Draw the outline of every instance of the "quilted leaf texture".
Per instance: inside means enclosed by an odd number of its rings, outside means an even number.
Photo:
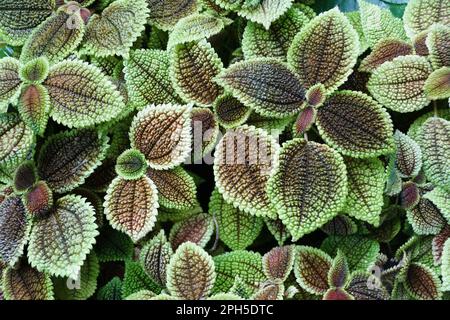
[[[44,272],[57,276],[64,276],[76,279],[85,260],[87,255],[91,250],[95,242],[95,238],[98,234],[97,227],[95,223],[95,212],[92,206],[79,196],[71,195],[67,195],[57,200],[54,209],[48,216],[41,219],[34,223],[30,239],[28,250],[28,258],[32,266],[38,270]]]
[[[425,82],[424,86],[424,90],[427,96],[431,100],[436,100],[445,99],[450,97],[450,67],[443,67],[438,69],[431,73],[427,80]]]
[[[443,188],[439,187],[435,187],[434,189],[424,194],[424,198],[429,200],[438,208],[440,212],[447,220],[448,221],[450,221],[450,192],[443,189]]]
[[[96,67],[87,63],[77,60],[71,61],[65,60],[52,66],[47,78],[43,83],[50,96],[50,101],[52,108],[51,115],[54,120],[69,127],[84,127],[110,120],[119,115],[125,108],[123,100],[115,85]]]
[[[325,294],[329,287],[328,282],[328,274],[332,266],[332,260],[329,255],[319,249],[305,246],[299,246],[296,253],[294,269],[296,280],[303,289],[310,293],[320,295]]]
[[[408,293],[409,294],[416,299],[421,300],[435,300],[441,298],[441,284],[439,279],[437,275],[428,267],[422,264],[416,263],[412,263],[408,268],[405,284],[405,288]]]
[[[144,176],[135,180],[128,180],[118,177],[113,180],[108,188],[104,204],[105,210],[105,214],[111,225],[116,230],[126,233],[135,242],[139,241],[149,232],[153,229],[158,211],[158,193],[155,185],[148,177]]]
[[[356,271],[351,274],[349,282],[346,287],[346,291],[352,295],[356,300],[389,300],[389,294],[379,279],[373,275],[369,273],[362,271]]]
[[[131,295],[143,291],[150,291],[155,294],[159,294],[161,290],[159,286],[150,279],[139,262],[133,261],[125,261],[125,272],[122,284],[122,297],[126,298]]]
[[[433,23],[441,23],[445,25],[450,25],[450,4],[444,0],[410,0],[405,8],[404,19],[405,27],[408,35],[412,36],[428,29]]]
[[[359,50],[359,40],[358,35],[344,14],[337,9],[332,9],[319,15],[306,25],[295,37],[288,52],[288,62],[299,75],[302,83],[307,88],[319,83],[323,84],[328,91],[332,92],[345,82],[351,73],[356,61]]]
[[[271,23],[284,14],[290,7],[293,1],[291,0],[263,0],[259,1],[253,1],[254,6],[250,5],[246,6],[245,5],[237,11],[239,15],[253,22],[258,23],[262,25],[268,30],[271,25]]]
[[[412,139],[398,130],[395,131],[394,137],[396,148],[395,164],[398,171],[402,177],[413,177],[417,176],[422,166],[422,153],[420,148],[418,144]]]
[[[279,146],[275,139],[264,130],[249,126],[244,125],[233,130],[229,130],[224,136],[216,147],[214,163],[214,174],[217,188],[227,202],[229,202],[240,209],[253,215],[260,216],[265,216],[275,218],[275,214],[271,209],[270,199],[266,190],[267,182],[277,164],[279,150]]]
[[[47,89],[43,86],[39,84],[28,85],[22,86],[21,94],[19,98],[18,109],[20,115],[23,120],[33,131],[36,135],[43,135],[47,124],[50,106],[50,98]]]
[[[217,117],[217,119],[221,126],[227,129],[236,127],[245,123],[248,119],[252,111],[252,109],[246,106],[239,101],[230,94],[224,94],[217,98],[213,105],[215,114]]]
[[[179,19],[186,17],[192,14],[197,12],[200,8],[198,0],[174,0],[169,3],[164,0],[146,0],[150,11],[148,20],[151,25],[154,25],[160,29],[165,30],[172,30],[176,24]]]
[[[275,247],[264,255],[262,260],[263,264],[263,268],[264,272],[268,279],[274,281],[279,280],[283,282],[287,279],[289,275],[292,270],[294,264],[295,254],[295,248],[292,244],[287,246],[279,247]]]
[[[121,292],[122,288],[122,282],[119,277],[114,277],[114,278],[98,290],[97,297],[98,300],[122,300],[122,296]]]
[[[215,225],[212,217],[208,214],[202,213],[181,221],[175,223],[170,231],[169,240],[171,244],[173,249],[176,250],[182,243],[187,242],[191,242],[202,248],[206,246],[212,235],[213,234]]]
[[[439,233],[444,226],[445,226],[446,222],[439,209],[435,206],[433,202],[425,198],[420,198],[416,206],[415,206],[410,210],[407,211],[407,219],[411,224],[414,232],[420,235],[434,235]]]
[[[280,164],[268,182],[268,192],[271,201],[279,216],[292,235],[294,241],[317,229],[337,215],[342,208],[347,194],[347,173],[343,159],[337,152],[325,145],[314,142],[310,142],[297,138],[284,144],[280,156]]]
[[[213,260],[202,248],[190,242],[186,242],[179,247],[172,257],[167,269],[167,288],[176,299],[198,300],[207,297],[212,290],[216,278],[215,267]]]
[[[442,251],[442,257],[441,261],[442,261],[441,267],[442,281],[442,290],[447,292],[450,288],[450,241],[447,239],[444,244]]]
[[[339,288],[344,288],[347,283],[349,279],[349,269],[346,257],[342,252],[343,251],[338,250],[328,274],[328,282],[330,287]]]
[[[117,159],[115,169],[118,175],[125,179],[129,180],[133,180],[141,178],[146,172],[147,166],[146,160],[144,155],[138,150],[134,149],[128,149],[123,152]]]
[[[31,60],[24,65],[22,65],[19,71],[21,80],[25,82],[35,84],[39,84],[43,82],[47,78],[49,70],[49,63],[46,57],[44,55],[43,57],[39,57]]]
[[[100,262],[121,261],[125,261],[129,260],[133,257],[134,251],[134,245],[131,239],[124,233],[115,230],[108,226],[101,229],[100,235],[96,239],[95,251],[97,257]]]
[[[7,107],[9,101],[13,101],[17,99],[19,92],[21,81],[19,74],[20,62],[16,59],[7,57],[0,60],[0,105],[2,112],[6,111],[5,107]]]
[[[431,26],[426,39],[426,46],[429,51],[431,63],[435,70],[440,68],[444,66],[450,66],[450,54],[448,48],[448,44],[450,40],[450,26],[445,26],[441,24],[437,24],[432,26]]]

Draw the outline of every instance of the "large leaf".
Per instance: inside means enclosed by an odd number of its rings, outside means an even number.
[[[54,209],[48,216],[41,219],[33,225],[28,251],[28,258],[32,266],[36,268],[40,271],[46,272],[56,276],[66,276],[76,279],[87,255],[91,250],[95,242],[95,238],[98,234],[97,227],[95,223],[95,212],[92,206],[79,196],[71,195],[67,195],[57,200]]]
[[[266,216],[274,218],[274,214],[270,207],[270,201],[266,190],[267,182],[275,167],[278,159],[279,146],[273,137],[269,136],[266,131],[250,126],[241,126],[236,129],[227,131],[227,132],[219,143],[216,149],[214,163],[214,174],[217,188],[226,201],[244,211],[257,216]]]
[[[406,276],[405,287],[406,290],[413,298],[421,300],[435,300],[440,299],[441,295],[441,284],[439,279],[437,275],[428,267],[422,264],[416,263],[412,263],[408,268]]]
[[[49,92],[52,108],[51,115],[54,120],[69,127],[83,127],[107,121],[114,118],[125,109],[123,99],[117,89],[112,83],[98,68],[81,61],[76,60],[72,61],[66,60],[52,66],[49,75],[43,84]]]
[[[309,293],[320,295],[325,293],[329,289],[328,280],[328,273],[332,266],[332,260],[329,255],[319,249],[305,246],[301,246],[297,248],[294,269],[296,279],[300,286]]]
[[[359,52],[359,40],[358,35],[343,13],[336,8],[319,15],[310,22],[297,34],[292,43],[288,53],[288,62],[295,70],[299,75],[302,83],[307,89],[318,83],[322,83],[329,92],[333,91],[347,80],[348,77],[351,73]]]
[[[340,91],[333,94],[317,112],[317,125],[322,137],[338,151],[348,156],[362,158],[372,157],[391,152],[394,146],[392,135],[392,123],[389,114],[375,101],[369,96],[363,93],[354,91]]]
[[[86,33],[84,39],[84,46],[82,51],[99,57],[116,55],[123,56],[127,56],[130,48],[144,29],[148,17],[149,11],[146,0],[119,0],[111,3],[107,8],[102,11],[101,15],[94,14],[90,19],[86,29]]]
[[[48,274],[42,273],[25,264],[23,264],[17,268],[10,267],[4,270],[2,282],[3,282],[3,294],[6,300],[54,300],[52,282]]]
[[[241,102],[245,105],[254,109],[263,115],[281,118],[291,115],[300,111],[304,104],[305,96],[305,91],[299,77],[285,64],[274,58],[257,58],[246,61],[234,63],[220,74],[215,80]]]
[[[148,5],[150,12],[148,20],[149,20],[150,24],[154,25],[163,30],[171,30],[181,18],[188,16],[198,11],[200,6],[199,5],[198,0],[173,0],[169,2],[162,0],[147,0]]]
[[[405,10],[404,19],[405,27],[408,35],[412,36],[428,29],[433,23],[441,23],[445,25],[450,25],[450,3],[445,0],[410,0]]]
[[[343,207],[347,193],[347,173],[343,159],[337,152],[325,145],[314,142],[309,142],[298,138],[284,144],[280,156],[279,166],[271,177],[268,184],[268,192],[271,201],[279,216],[292,235],[294,241],[317,229],[337,215]]]
[[[173,296],[180,299],[195,300],[199,300],[207,297],[213,288],[216,276],[215,267],[213,260],[209,254],[200,247],[190,242],[188,242],[181,245],[173,255],[167,269],[167,287]]]
[[[141,151],[146,157],[151,168],[158,170],[174,168],[182,163],[188,156],[191,150],[191,124],[190,120],[191,108],[189,105],[175,105],[166,104],[157,106],[151,105],[137,114],[134,119],[130,129],[130,138],[132,147]]]
[[[226,202],[216,188],[212,194],[209,205],[209,213],[213,215],[217,220],[219,237],[227,246],[233,250],[241,250],[245,249],[253,243],[260,233],[264,222],[260,217],[253,216],[236,208],[231,204]]]
[[[205,213],[201,213],[180,221],[174,224],[170,231],[169,240],[171,244],[173,249],[175,250],[182,244],[186,242],[190,242],[195,244],[200,247],[204,248],[209,241],[214,231],[215,224],[214,223],[213,217]]]
[[[432,72],[431,66],[425,57],[411,55],[398,57],[391,61],[385,63],[375,70],[368,82],[367,87],[374,98],[386,107],[394,111],[401,112],[410,112],[419,110],[428,105],[430,101],[426,96],[423,88],[425,81]]]
[[[14,58],[5,57],[0,59],[0,111],[5,112],[9,102],[15,101],[18,96],[20,87],[21,81],[19,74],[19,70],[20,64],[18,60]]]
[[[370,223],[376,226],[380,225],[380,216],[383,205],[383,194],[385,182],[385,169],[383,164],[378,158],[366,159],[360,159],[346,158],[345,163],[347,168],[348,190],[344,212],[356,218]]]
[[[191,42],[178,44],[171,50],[170,67],[170,75],[174,87],[177,93],[187,102],[191,102],[201,106],[210,106],[218,96],[223,93],[222,88],[212,80],[223,70],[223,65],[221,60],[210,43],[205,40],[197,42]]]
[[[9,44],[19,46],[24,43],[34,28],[38,26],[42,22],[51,14],[55,6],[54,0],[3,0],[0,4],[0,32],[2,36]]]
[[[155,184],[147,177],[146,176],[135,180],[126,180],[120,177],[115,178],[111,183],[107,191],[104,204],[105,210],[105,214],[111,225],[115,229],[123,232],[130,236],[133,241],[137,242],[153,229],[156,220],[158,204],[158,194]]]

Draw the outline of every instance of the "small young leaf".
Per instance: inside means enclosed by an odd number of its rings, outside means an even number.
[[[101,262],[120,261],[124,261],[131,260],[133,256],[134,252],[134,245],[131,239],[124,233],[115,230],[108,226],[103,227],[99,235],[96,240],[95,250],[98,260]]]
[[[115,169],[118,175],[125,179],[129,180],[133,180],[138,179],[145,175],[147,169],[147,165],[145,157],[139,150],[133,149],[128,149],[123,152],[117,159]]]
[[[190,242],[188,242],[181,245],[172,257],[167,269],[167,288],[175,298],[191,300],[199,300],[207,297],[213,288],[216,277],[215,266],[212,257],[200,247]]]
[[[106,150],[108,147],[108,137],[94,129],[74,129],[76,130],[66,131],[49,137],[41,148],[38,160],[38,171],[40,178],[46,181],[49,186],[54,192],[61,193],[67,192],[84,183],[85,179],[100,165],[106,154]]]
[[[253,243],[260,233],[264,222],[262,218],[251,215],[236,208],[231,204],[226,202],[216,188],[212,194],[209,205],[209,213],[217,219],[218,229],[220,239],[230,248],[233,250],[241,250],[245,249]]]
[[[52,191],[44,181],[38,181],[22,198],[26,211],[28,215],[34,218],[38,218],[46,216],[53,206],[53,195]]]
[[[14,174],[14,191],[19,194],[23,193],[33,186],[36,181],[38,180],[37,171],[33,161],[26,161],[19,165]]]
[[[82,52],[101,57],[117,55],[126,57],[129,50],[145,28],[149,12],[146,0],[119,0],[111,3],[107,8],[102,11],[101,15],[94,14],[90,19],[86,29],[86,33],[84,39]]]
[[[312,247],[300,246],[297,250],[294,269],[296,279],[300,286],[308,292],[314,294],[320,295],[325,294],[329,287],[328,282],[328,275],[332,265],[332,260],[330,256],[321,250]]]
[[[359,40],[358,35],[343,13],[336,8],[321,14],[312,20],[295,36],[288,53],[288,62],[300,76],[300,80],[307,89],[316,84],[320,83],[324,85],[328,92],[332,92],[345,82],[351,73],[359,52]]]
[[[450,54],[448,48],[448,44],[450,40],[450,26],[445,26],[440,24],[436,24],[431,27],[429,31],[428,35],[426,39],[426,46],[429,52],[429,57],[434,70],[436,70],[444,66],[450,66]]]
[[[170,231],[169,240],[171,244],[173,249],[175,250],[181,245],[186,242],[190,242],[202,248],[206,246],[210,239],[214,231],[214,222],[212,216],[205,214],[199,214],[185,220],[175,223]]]
[[[32,266],[38,270],[49,273],[56,276],[67,276],[76,279],[82,265],[87,255],[91,250],[98,232],[95,223],[95,212],[92,206],[79,196],[71,195],[67,195],[57,200],[53,211],[47,216],[34,223],[30,239],[28,250],[28,258]]]
[[[417,206],[419,202],[421,197],[420,192],[420,190],[416,183],[412,182],[413,181],[409,181],[405,183],[404,183],[402,187],[402,191],[400,195],[400,202],[403,208],[407,210],[410,210]]]
[[[130,236],[133,241],[136,242],[143,238],[149,232],[153,229],[156,220],[158,204],[158,194],[155,184],[147,177],[145,176],[136,180],[126,180],[120,177],[115,178],[111,183],[107,191],[104,204],[105,210],[105,214],[111,225],[115,229],[123,232]]]
[[[273,58],[259,58],[235,63],[221,73],[215,80],[221,85],[243,104],[254,109],[264,116],[282,118],[291,115],[299,111],[303,108],[305,99],[305,90],[300,79],[285,63]]]
[[[150,167],[157,170],[162,170],[171,169],[181,164],[188,156],[191,150],[191,123],[190,119],[191,109],[190,105],[177,105],[165,104],[163,105],[151,105],[138,113],[134,119],[130,129],[130,133],[131,147],[139,150],[145,155]]]
[[[21,199],[19,197],[12,195],[5,199],[0,205],[0,260],[6,264],[13,266],[23,254],[24,248],[28,240],[31,229],[31,220],[27,217],[25,209]]]
[[[428,267],[422,264],[416,263],[412,263],[408,268],[406,279],[405,286],[406,291],[414,298],[420,300],[436,300],[440,299],[441,295],[441,284],[439,279],[437,275]]]
[[[35,84],[39,84],[43,82],[47,78],[49,71],[49,64],[48,59],[44,57],[40,57],[31,60],[24,65],[22,65],[19,71],[20,77],[23,82]]]
[[[249,117],[252,111],[252,109],[246,106],[240,102],[230,94],[224,94],[217,98],[214,104],[214,112],[220,125],[227,129],[236,127],[245,123]]]
[[[347,283],[349,279],[349,267],[345,256],[342,251],[338,250],[328,274],[328,283],[330,287],[335,288],[344,288]]]
[[[293,128],[293,132],[296,136],[300,136],[310,130],[312,126],[315,122],[317,118],[317,109],[309,105],[309,106],[302,110],[299,114],[296,120]]]
[[[343,159],[337,152],[325,145],[314,142],[308,142],[301,139],[295,139],[284,144],[280,156],[280,163],[274,174],[270,177],[267,190],[271,201],[279,216],[292,235],[294,241],[315,230],[336,216],[343,206],[347,192],[347,173]]]
[[[445,25],[450,25],[450,15],[447,13],[450,12],[450,3],[445,0],[410,0],[405,9],[403,20],[404,20],[405,28],[409,36],[412,36],[428,29],[433,23],[441,23]]]
[[[413,177],[417,176],[422,166],[422,153],[420,148],[418,144],[412,139],[398,130],[395,131],[394,138],[396,146],[395,165],[402,178]]]
[[[391,110],[404,113],[419,110],[428,105],[430,101],[426,96],[423,87],[426,80],[432,72],[431,66],[425,57],[413,55],[396,57],[393,61],[386,62],[374,71],[367,85],[368,89],[375,99]]]
[[[357,300],[389,300],[389,294],[379,279],[373,275],[364,271],[357,271],[351,274],[349,282],[345,290],[353,296]]]
[[[443,99],[450,98],[450,67],[443,67],[438,69],[431,73],[427,79],[424,84],[424,90],[426,95],[428,99],[433,100],[438,100]]]
[[[210,43],[205,40],[191,42],[178,44],[172,50],[169,71],[172,83],[177,93],[187,102],[191,102],[201,106],[210,106],[223,91],[213,80],[223,69],[223,65],[221,60]]]
[[[160,29],[165,31],[173,29],[177,22],[182,18],[188,16],[197,12],[200,8],[198,0],[173,0],[169,2],[165,1],[157,0],[147,0],[148,5],[150,12],[148,20],[151,25],[154,25]]]
[[[43,135],[47,124],[50,107],[50,99],[49,94],[46,88],[40,84],[22,85],[21,94],[18,103],[18,110],[21,117],[26,124],[38,135]]]
[[[19,70],[20,64],[18,60],[14,58],[5,57],[5,58],[0,59],[0,111],[5,112],[9,102],[15,101],[19,93],[21,81],[19,74]]]
[[[269,280],[279,280],[282,282],[286,281],[293,267],[295,256],[295,248],[292,244],[291,246],[276,247],[271,250],[264,255],[262,261],[263,265],[263,269],[265,274]]]
[[[274,212],[271,210],[269,197],[266,191],[267,182],[276,165],[279,152],[279,146],[273,137],[269,135],[265,130],[249,126],[242,126],[233,130],[229,130],[221,140],[216,148],[214,163],[214,174],[217,188],[226,201],[244,211],[257,216],[265,216],[275,218]]]
[[[363,93],[345,90],[336,92],[327,100],[323,106],[318,109],[316,122],[320,133],[324,140],[334,147],[338,151],[344,154],[352,157],[363,158],[373,157],[391,152],[393,149],[394,143],[392,137],[392,123],[389,114],[375,101],[369,96]]]
[[[3,295],[6,300],[54,300],[52,282],[48,274],[42,273],[27,265],[23,264],[17,269],[9,267],[3,271]]]

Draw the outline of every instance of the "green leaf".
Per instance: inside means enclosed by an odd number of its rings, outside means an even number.
[[[75,60],[73,61],[65,60],[51,67],[49,75],[43,84],[49,92],[52,108],[51,115],[54,120],[68,127],[84,127],[108,121],[119,115],[125,108],[122,97],[115,86],[98,68],[81,61]]]
[[[151,105],[138,113],[133,120],[130,130],[131,147],[139,150],[145,155],[150,167],[157,170],[162,170],[171,169],[179,165],[188,157],[191,150],[191,120],[190,122],[191,109],[191,105],[178,105],[165,104],[156,106]]]
[[[268,218],[264,218],[265,223],[269,231],[273,236],[276,240],[279,246],[282,246],[287,239],[291,236],[285,225],[284,225],[280,219],[273,220]]]
[[[148,5],[150,12],[148,20],[150,24],[155,26],[164,31],[172,30],[178,21],[182,18],[188,16],[197,12],[201,8],[197,0],[173,0],[169,2],[158,0],[147,0]]]
[[[266,190],[267,182],[277,164],[279,150],[279,146],[273,137],[268,134],[265,130],[256,128],[251,126],[242,126],[227,132],[216,147],[214,163],[214,174],[217,188],[224,198],[224,200],[243,211],[256,216],[264,216],[275,218],[275,214],[271,208],[269,196]]]
[[[79,271],[85,260],[87,255],[91,250],[95,242],[95,238],[98,234],[97,227],[95,224],[95,212],[92,206],[79,196],[71,195],[67,195],[57,200],[53,211],[47,216],[34,223],[28,248],[28,258],[32,266],[38,270],[49,273],[56,276],[65,276],[76,278]]]
[[[125,273],[122,284],[122,297],[127,297],[142,290],[146,290],[151,291],[158,294],[161,292],[161,288],[149,278],[142,267],[139,262],[131,261],[126,261],[125,266]]]
[[[441,23],[445,25],[450,25],[450,16],[448,13],[450,10],[450,3],[445,0],[410,0],[406,6],[403,19],[405,24],[405,29],[410,37],[428,29],[433,23]]]
[[[13,266],[23,254],[25,246],[28,240],[31,229],[31,221],[27,215],[23,204],[21,198],[13,195],[11,195],[0,204],[0,260],[6,264]]]
[[[347,170],[348,188],[348,193],[344,210],[342,211],[355,218],[367,222],[375,226],[380,225],[380,216],[383,205],[383,195],[385,180],[385,169],[383,164],[378,158],[362,159],[345,158],[345,162]]]
[[[295,36],[288,53],[288,62],[299,75],[301,81],[307,89],[319,83],[323,84],[329,93],[335,90],[346,81],[356,63],[357,58],[359,51],[359,40],[358,35],[344,14],[336,8],[319,15],[310,22]]]
[[[85,32],[85,26],[79,10],[76,12],[71,12],[70,3],[59,8],[57,12],[48,17],[45,21],[35,28],[25,43],[22,49],[20,59],[23,63],[45,55],[51,65],[65,58],[76,49],[81,42]]]
[[[91,253],[86,259],[81,267],[79,277],[74,281],[78,281],[74,287],[67,285],[75,280],[68,278],[57,277],[53,281],[55,295],[58,300],[85,300],[92,296],[95,292],[97,288],[97,279],[100,273],[100,265],[95,253]]]
[[[207,297],[212,291],[216,277],[214,261],[209,254],[200,247],[193,243],[187,242],[178,247],[174,255],[173,255],[167,268],[167,288],[176,299],[199,300]]]
[[[173,251],[171,245],[167,240],[163,230],[159,234],[150,240],[141,250],[139,259],[145,271],[150,278],[157,284],[161,287],[165,287],[167,278],[167,267],[173,254]]]
[[[20,67],[19,71],[20,77],[23,82],[35,84],[39,84],[43,82],[47,78],[49,71],[49,63],[46,57],[39,57],[34,59],[33,59],[28,62]]]
[[[426,96],[423,87],[426,80],[432,71],[430,64],[425,57],[410,55],[398,57],[391,61],[386,62],[374,71],[367,84],[368,89],[374,98],[386,107],[394,111],[405,113],[419,110],[428,105],[430,101]]]
[[[433,252],[432,248],[433,244],[433,236],[413,236],[404,244],[397,250],[396,255],[396,260],[402,260],[403,256],[407,256],[410,262],[415,262],[420,263],[432,268],[436,269],[434,262]]]
[[[269,57],[278,58],[282,60],[286,60],[288,50],[295,36],[310,20],[299,8],[291,7],[285,14],[272,23],[269,29],[267,29],[259,23],[252,22],[248,22],[243,34],[242,43],[242,50],[246,60],[259,57]]]
[[[261,232],[263,224],[263,219],[251,215],[236,208],[231,204],[226,202],[216,188],[212,194],[209,205],[209,213],[217,219],[219,238],[232,250],[241,250],[245,249],[252,244]]]
[[[274,281],[279,281],[283,282],[287,279],[291,272],[294,264],[295,254],[295,246],[289,245],[290,246],[279,247],[275,247],[265,254],[262,259],[263,267],[264,272],[268,279]]]
[[[362,270],[363,271],[367,270],[376,260],[380,250],[380,246],[378,242],[362,236],[354,235],[348,236],[330,236],[323,241],[321,247],[322,250],[333,256],[339,251],[340,249],[347,259],[348,264],[350,271]]]
[[[190,242],[195,244],[200,247],[204,248],[209,241],[214,231],[215,224],[214,223],[213,217],[206,213],[202,213],[178,222],[174,224],[170,231],[169,240],[171,244],[173,249],[175,250],[181,245],[186,242]]]
[[[411,209],[407,211],[407,218],[411,225],[415,233],[421,235],[425,235],[436,234],[440,232],[442,228],[447,224],[441,213],[439,209],[429,200],[424,198],[420,198],[417,205]]]
[[[362,72],[373,72],[377,68],[383,64],[384,62],[391,61],[395,58],[400,56],[409,55],[413,54],[413,49],[411,45],[405,41],[394,38],[388,38],[386,39],[382,39],[375,44],[370,54],[363,59],[360,64],[358,70]]]
[[[170,48],[178,44],[207,39],[221,32],[225,27],[233,22],[231,19],[225,18],[207,13],[202,13],[198,14],[193,14],[186,17],[182,18],[177,22],[169,36],[167,47]]]
[[[422,153],[420,148],[418,144],[412,139],[398,130],[395,131],[394,138],[396,145],[395,164],[401,177],[405,178],[410,177],[414,177],[418,175],[420,170],[422,166]]]
[[[450,166],[450,122],[444,119],[436,117],[431,117],[423,124],[418,135],[418,142],[421,148],[423,156],[423,168],[427,177],[432,183],[449,191],[450,189],[450,176],[448,173],[448,169]]]
[[[23,45],[26,40],[34,28],[38,26],[42,22],[51,14],[55,7],[54,0],[3,0],[0,5],[0,33],[2,38],[11,45],[18,46]]]
[[[345,290],[353,296],[357,300],[389,300],[389,294],[381,282],[376,276],[371,274],[364,271],[356,271],[351,274],[349,282],[347,285]]]
[[[105,208],[105,214],[111,225],[116,230],[126,233],[135,243],[143,238],[146,234],[152,230],[156,221],[158,203],[158,194],[155,184],[147,177],[145,176],[136,180],[126,180],[120,177],[115,178],[111,183],[106,193],[104,206]]]
[[[221,60],[210,43],[205,40],[197,42],[182,43],[175,46],[171,51],[169,71],[173,86],[180,97],[187,102],[191,102],[201,106],[210,106],[218,96],[223,93],[222,88],[212,80],[223,70],[223,64]]]
[[[347,173],[343,159],[338,153],[326,145],[313,142],[308,142],[302,139],[294,139],[284,144],[280,155],[279,166],[269,180],[267,189],[271,201],[279,216],[292,235],[294,241],[317,229],[337,215],[343,207],[347,193]]]
[[[439,24],[437,24],[430,27],[428,34],[426,38],[426,46],[429,52],[429,57],[434,70],[438,69],[444,66],[450,66],[450,56],[448,48],[448,44],[450,40],[450,26],[446,26]]]
[[[38,159],[38,172],[40,177],[46,181],[49,186],[54,192],[63,193],[71,190],[84,183],[85,179],[100,165],[106,154],[106,150],[108,147],[108,137],[102,133],[98,132],[94,129],[76,129],[69,131],[65,131],[49,137],[41,148]]]
[[[149,11],[146,0],[119,0],[111,3],[100,15],[96,14],[90,17],[87,27],[81,52],[100,57],[117,55],[126,57],[133,44],[144,30],[149,15]]]
[[[424,84],[424,90],[426,95],[428,99],[433,100],[438,100],[443,99],[450,98],[450,67],[443,67],[438,69],[431,73],[427,79]]]
[[[423,198],[431,201],[439,210],[442,215],[446,218],[449,223],[450,221],[450,191],[447,191],[442,188],[436,186],[433,190],[428,192],[424,194]]]
[[[376,44],[383,40],[388,38],[402,40],[407,40],[407,38],[403,25],[402,19],[396,17],[391,13],[389,9],[384,9],[376,5],[365,0],[357,0],[360,8],[361,20],[365,37],[370,47],[374,48]]]
[[[420,300],[439,300],[442,294],[440,290],[441,290],[441,285],[440,281],[438,277],[430,268],[425,265],[417,263],[412,263],[408,268],[405,284],[405,288],[408,293],[414,298]]]
[[[128,149],[123,152],[117,159],[115,169],[118,175],[123,178],[129,180],[133,180],[138,179],[145,175],[147,168],[147,163],[145,157],[139,150],[133,149]]]
[[[22,85],[21,94],[18,103],[18,110],[20,115],[23,120],[33,131],[37,135],[43,135],[46,127],[50,110],[50,100],[48,92],[45,87],[39,84]]]
[[[325,294],[329,287],[328,282],[328,274],[332,266],[332,260],[329,255],[319,249],[305,246],[299,246],[297,249],[294,268],[295,276],[298,283],[303,289],[310,293],[320,295]]]
[[[180,166],[170,170],[155,170],[151,168],[147,170],[147,175],[155,184],[158,191],[159,204],[164,208],[180,210],[187,210],[195,208],[198,204],[196,197],[197,195],[197,188],[193,178]]]
[[[131,260],[133,256],[134,252],[134,245],[131,239],[125,234],[121,232],[115,230],[108,226],[101,229],[100,234],[96,240],[95,251],[99,261],[101,262],[120,261],[124,261]]]
[[[345,155],[358,158],[364,158],[373,157],[388,153],[393,150],[394,144],[392,137],[393,126],[389,115],[382,106],[375,101],[369,96],[360,92],[343,90],[345,91],[338,91],[328,98],[324,105],[318,109],[316,122],[320,133],[324,140],[338,151]]]
[[[150,300],[156,296],[157,295],[153,292],[149,290],[140,290],[126,297],[124,300]]]
[[[213,293],[226,292],[230,290],[234,283],[236,276],[239,276],[242,281],[250,290],[255,291],[258,289],[260,284],[266,280],[262,265],[262,258],[260,254],[254,252],[241,250],[237,250],[214,257],[215,270],[217,275],[216,281],[214,286]]]
[[[54,300],[52,282],[49,275],[40,272],[23,263],[20,267],[16,268],[9,267],[4,270],[2,282],[3,284],[3,295],[6,300]]]
[[[360,10],[356,11],[344,12],[344,13],[351,24],[357,33],[359,38],[360,47],[359,54],[361,54],[365,52],[369,47],[369,45],[366,38],[364,33],[362,24]]]
[[[305,95],[305,90],[300,79],[285,63],[273,58],[258,58],[250,60],[234,63],[221,73],[215,80],[242,103],[246,106],[253,108],[259,113],[266,116],[280,118],[295,114],[304,107]]]
[[[419,141],[419,132],[420,132],[423,125],[428,119],[434,117],[435,115],[434,111],[431,111],[419,117],[411,124],[408,130],[407,135],[417,142]],[[446,109],[442,109],[438,111],[438,116],[446,120],[450,120],[450,108]]]
[[[442,262],[441,266],[442,282],[442,291],[450,291],[450,240],[446,240],[442,251],[442,256],[441,260]]]
[[[230,94],[226,93],[218,97],[214,103],[214,112],[220,125],[225,128],[228,129],[236,127],[245,123],[249,117],[252,111],[252,109],[246,106],[240,102]]]
[[[322,231],[329,235],[337,235],[344,236],[354,234],[358,231],[358,227],[356,223],[349,217],[341,214],[342,215],[338,215],[328,222],[321,227]]]
[[[21,84],[21,80],[19,74],[20,62],[14,58],[6,57],[0,59],[0,111],[5,112],[8,106],[8,102],[15,102],[17,99],[20,91],[19,90]]]
[[[115,277],[112,279],[105,285],[99,289],[96,296],[98,300],[122,300],[122,293],[121,295],[122,287],[122,282],[119,277]]]
[[[291,7],[293,0],[258,0],[256,1],[252,1],[256,4],[253,6],[244,6],[237,11],[238,15],[239,15],[249,20],[263,25],[268,30],[272,22],[276,20],[281,16]]]

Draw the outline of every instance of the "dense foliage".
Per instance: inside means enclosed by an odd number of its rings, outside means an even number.
[[[450,2],[446,0],[354,0],[350,1],[278,0],[0,0],[0,299],[40,299],[161,300],[172,299],[277,299],[376,300],[399,299],[450,299]]]

